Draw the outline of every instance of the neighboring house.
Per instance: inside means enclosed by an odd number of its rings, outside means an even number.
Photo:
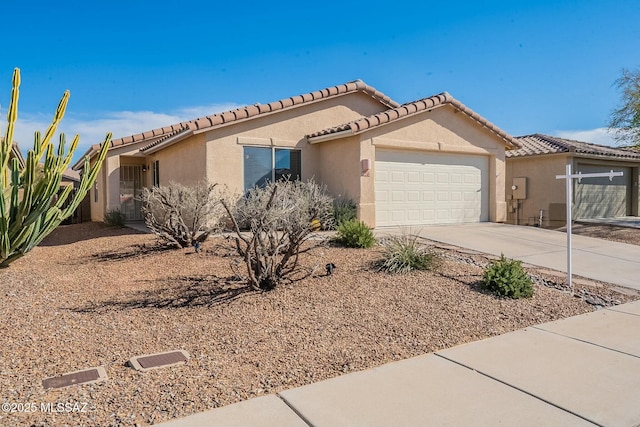
[[[508,223],[517,224],[540,225],[540,217],[544,226],[558,226],[566,224],[566,184],[564,180],[556,179],[556,175],[565,175],[566,165],[571,164],[573,173],[591,173],[615,171],[622,171],[624,175],[610,180],[606,178],[591,178],[573,181],[573,219],[608,218],[627,216],[638,216],[639,209],[638,192],[638,174],[640,163],[640,153],[627,149],[604,146],[583,142],[537,134],[514,138],[520,143],[521,148],[507,152],[506,183],[506,192],[508,204]]]
[[[257,104],[114,140],[90,195],[92,221],[102,221],[107,210],[118,209],[130,220],[142,220],[137,197],[144,186],[167,185],[170,181],[191,184],[203,179],[227,186],[229,190],[240,195],[247,189],[284,176],[306,180],[312,178],[326,185],[331,194],[353,199],[358,207],[358,217],[373,226],[435,224],[506,220],[505,183],[505,150],[518,147],[514,139],[446,93],[400,105],[374,88],[359,80],[266,104]],[[86,154],[94,158],[99,148],[96,144]],[[79,170],[84,164],[81,160],[73,168]]]
[[[25,160],[17,144],[18,143],[13,142],[12,145],[10,153],[8,165],[10,171],[12,167],[12,159],[16,158],[18,161],[21,168],[25,167]],[[0,144],[4,142],[4,137],[0,136]]]
[[[66,219],[63,224],[79,223],[85,221],[90,221],[90,207],[89,198],[85,197],[75,210],[72,216]],[[66,186],[71,186],[74,188],[74,192],[78,190],[81,181],[81,177],[79,173],[72,169],[68,169],[63,172],[61,185],[61,189]],[[69,196],[67,204],[72,200],[73,194]]]

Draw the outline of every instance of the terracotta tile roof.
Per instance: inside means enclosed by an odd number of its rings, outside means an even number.
[[[355,134],[407,117],[445,105],[450,105],[459,111],[464,113],[477,122],[507,142],[508,146],[519,147],[518,142],[510,135],[454,98],[448,92],[444,92],[437,95],[411,102],[368,117],[364,117],[360,119],[341,125],[320,131],[306,136],[310,139],[342,132],[348,132]]]
[[[514,138],[522,145],[519,149],[506,152],[506,156],[511,158],[572,152],[580,154],[607,157],[625,159],[636,159],[640,160],[640,153],[634,151],[628,148],[619,148],[566,139],[540,134],[534,134]]]
[[[355,92],[365,93],[390,108],[398,108],[399,104],[371,86],[368,85],[361,80],[356,80],[347,83],[304,94],[283,99],[266,104],[256,104],[225,112],[215,114],[125,137],[111,140],[111,148],[127,145],[144,141],[151,142],[141,150],[147,150],[165,140],[178,134],[185,130],[200,131],[242,120],[250,119],[263,114],[271,113],[313,102]],[[95,144],[82,156],[83,160],[86,155],[93,156],[99,150],[99,144]],[[83,166],[84,160],[76,163],[72,168],[77,170]]]
[[[80,173],[71,169],[67,169],[62,173],[63,180],[66,179],[66,180],[80,182],[81,178]]]
[[[188,125],[184,127],[168,133],[154,140],[148,144],[140,148],[140,151],[144,151],[149,149],[175,136],[188,133],[191,130]]]

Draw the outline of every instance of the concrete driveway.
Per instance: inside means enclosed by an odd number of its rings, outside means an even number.
[[[426,226],[419,228],[403,228],[428,239],[481,252],[499,256],[502,252],[507,258],[517,259],[530,264],[566,272],[566,233],[532,227],[490,223]],[[633,245],[576,235],[572,235],[573,253],[572,271],[574,275],[640,290],[640,246]],[[384,227],[375,229],[378,235],[401,232],[401,228]]]

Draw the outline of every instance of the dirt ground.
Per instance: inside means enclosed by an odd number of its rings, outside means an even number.
[[[572,234],[581,235],[614,241],[629,244],[640,245],[640,228],[636,228],[617,226],[604,224],[578,223],[572,224]],[[558,231],[566,232],[566,227],[558,228]]]
[[[0,340],[0,401],[12,404],[86,404],[84,412],[60,412],[0,413],[1,426],[124,426],[147,425],[260,396],[538,324],[595,310],[597,306],[560,290],[563,279],[538,271],[531,271],[538,279],[533,298],[521,300],[498,298],[479,289],[483,268],[489,261],[484,256],[463,251],[433,247],[443,260],[438,270],[394,276],[375,271],[370,264],[380,257],[380,248],[364,250],[325,246],[305,256],[307,265],[334,263],[337,267],[333,275],[325,276],[322,269],[313,277],[263,293],[248,290],[229,266],[238,259],[223,239],[209,239],[198,254],[193,249],[167,250],[157,246],[155,236],[88,223],[61,227],[25,257],[0,272],[0,321],[4,328]],[[192,356],[185,365],[141,373],[126,365],[131,356],[184,349]],[[42,379],[96,366],[104,366],[109,380],[100,383],[44,390]],[[579,295],[589,294],[603,304],[618,304],[639,298],[636,292],[622,292],[604,283],[582,282],[576,287]]]

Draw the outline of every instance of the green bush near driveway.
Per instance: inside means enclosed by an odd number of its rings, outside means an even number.
[[[337,227],[337,236],[335,240],[340,244],[347,247],[356,248],[369,248],[375,245],[376,241],[371,228],[363,222],[358,220],[350,220],[344,222]]]
[[[502,253],[500,259],[492,263],[484,270],[482,288],[493,292],[500,296],[504,296],[514,298],[528,298],[533,296],[533,281],[526,271],[523,269],[521,261],[506,259]]]

